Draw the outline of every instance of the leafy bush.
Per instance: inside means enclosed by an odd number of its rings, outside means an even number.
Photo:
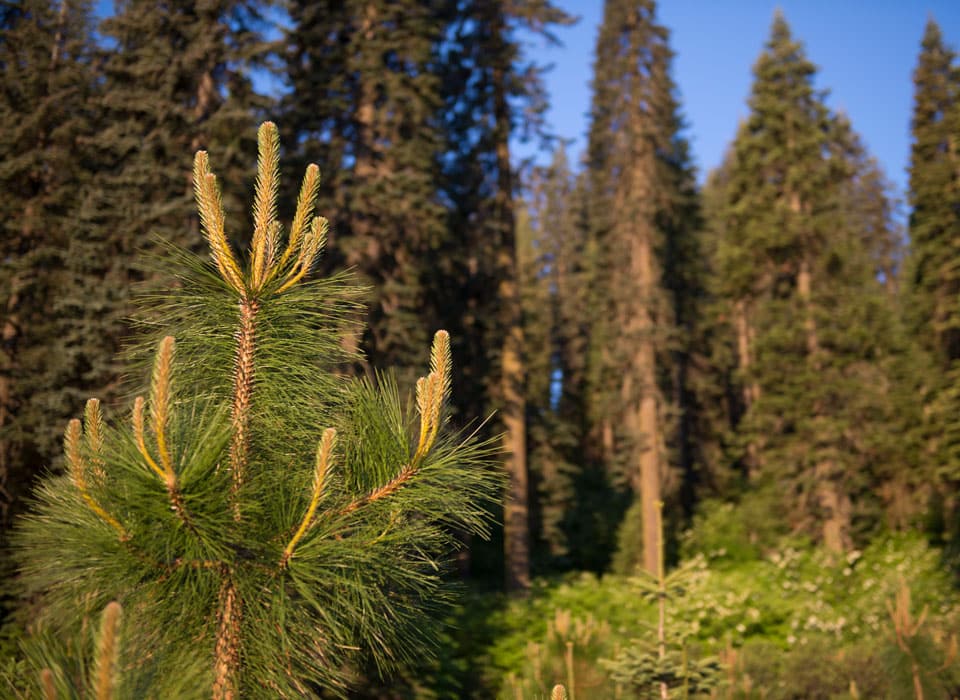
[[[926,699],[960,691],[960,664],[951,649],[954,631],[960,628],[960,601],[939,553],[916,535],[889,535],[840,559],[796,541],[783,540],[778,548],[750,560],[717,547],[688,559],[688,590],[674,604],[673,624],[687,626],[693,656],[719,655],[725,662],[726,697],[806,698],[850,696],[851,688],[862,697],[911,697],[913,659],[919,663]],[[550,581],[539,580],[527,600],[498,599],[498,606],[484,609],[484,646],[460,652],[485,668],[478,681],[487,693],[506,698],[548,696],[553,683],[566,682],[573,698],[614,697],[616,691],[600,662],[644,636],[655,619],[655,605],[641,599],[635,578],[581,574]],[[925,608],[923,623],[909,643],[909,652],[897,645],[892,616],[902,585],[910,587],[910,619],[916,624]],[[576,683],[569,683],[568,670],[571,652]],[[479,622],[465,611],[471,625]]]

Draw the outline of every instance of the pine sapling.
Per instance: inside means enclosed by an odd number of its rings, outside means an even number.
[[[229,241],[218,182],[203,151],[193,161],[196,198],[210,261],[170,248],[178,285],[163,296],[152,299],[147,341],[134,355],[150,365],[149,378],[125,419],[108,422],[97,399],[89,400],[82,420],[71,420],[65,434],[66,474],[42,482],[34,510],[19,526],[18,549],[24,584],[40,609],[26,653],[28,658],[60,658],[43,677],[37,667],[35,695],[42,696],[51,677],[78,677],[86,660],[71,643],[105,607],[120,604],[132,620],[113,674],[98,666],[116,698],[285,698],[346,693],[349,675],[358,660],[384,671],[430,651],[430,614],[445,598],[441,567],[454,544],[453,527],[483,536],[497,483],[486,464],[493,447],[443,430],[452,374],[449,336],[442,330],[435,335],[427,373],[415,385],[415,399],[405,404],[389,373],[372,380],[346,378],[337,370],[351,359],[341,339],[357,315],[359,293],[344,276],[312,281],[309,273],[325,245],[327,220],[313,214],[320,174],[315,164],[307,167],[289,234],[277,223],[279,140],[276,127],[268,121],[259,130],[259,156],[250,250],[239,257]]]
[[[685,595],[693,570],[690,565],[682,566],[669,574],[665,573],[662,516],[663,503],[658,501],[656,505],[657,563],[655,575],[641,569],[634,579],[643,598],[657,603],[657,624],[653,631],[656,641],[635,640],[633,644],[619,651],[613,659],[602,661],[616,684],[637,693],[639,697],[654,697],[664,700],[675,697],[687,698],[711,693],[719,684],[720,666],[716,657],[690,659],[686,640],[690,633],[675,621],[672,626],[668,617],[668,603]]]

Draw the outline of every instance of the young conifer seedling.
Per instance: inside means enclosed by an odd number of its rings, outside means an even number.
[[[308,166],[289,231],[285,236],[277,219],[279,141],[275,125],[261,126],[250,252],[241,260],[230,245],[218,184],[205,151],[195,154],[194,181],[201,224],[210,249],[210,262],[174,250],[179,285],[154,303],[149,380],[125,418],[108,423],[96,398],[89,401],[82,420],[71,420],[65,435],[66,474],[49,478],[39,487],[35,509],[20,525],[18,548],[23,579],[40,612],[24,654],[37,665],[31,696],[42,697],[51,679],[75,679],[77,689],[89,683],[91,661],[74,642],[116,600],[128,621],[111,675],[111,698],[301,698],[323,693],[345,694],[352,661],[358,655],[383,670],[424,654],[430,642],[429,614],[444,597],[440,566],[454,543],[453,528],[483,535],[497,484],[486,464],[492,446],[443,431],[453,369],[448,334],[437,331],[425,375],[415,385],[415,401],[404,402],[388,373],[371,380],[347,378],[337,371],[348,360],[341,337],[356,314],[358,293],[343,276],[311,281],[309,274],[324,245],[328,222],[313,211],[320,176],[316,165]]]

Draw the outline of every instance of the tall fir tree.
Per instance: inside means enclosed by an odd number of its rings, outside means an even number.
[[[944,42],[939,26],[930,18],[924,33],[920,55],[914,74],[914,108],[911,126],[913,139],[909,172],[911,214],[909,223],[910,245],[909,287],[914,326],[926,340],[927,347],[945,367],[960,357],[960,309],[955,301],[960,289],[960,255],[955,242],[960,226],[960,190],[960,154],[956,132],[951,129],[951,116],[960,101],[960,81],[954,53]]]
[[[250,135],[260,100],[252,91],[246,68],[266,46],[258,41],[258,6],[245,0],[209,3],[177,2],[165,4],[127,0],[115,4],[115,13],[101,21],[100,32],[105,39],[99,55],[98,97],[93,116],[101,130],[85,144],[86,157],[96,164],[96,173],[81,191],[81,201],[73,221],[58,332],[65,345],[81,349],[73,362],[84,368],[85,381],[68,398],[75,403],[95,391],[110,405],[123,393],[122,369],[118,352],[131,332],[132,292],[140,282],[149,287],[161,281],[139,253],[160,254],[158,239],[198,249],[202,240],[192,216],[190,170],[183,164],[182,153],[210,146],[224,153],[224,178],[231,186],[227,209],[239,212],[248,180],[243,161],[256,150]],[[88,350],[83,343],[96,345]]]
[[[63,312],[64,268],[70,264],[70,246],[82,188],[91,176],[91,163],[77,153],[78,146],[92,135],[92,95],[95,87],[90,3],[75,0],[35,1],[7,4],[0,11],[0,66],[3,88],[0,92],[0,113],[6,126],[0,135],[0,186],[0,217],[4,223],[0,269],[0,300],[2,311],[2,352],[0,363],[0,523],[4,531],[36,474],[55,462],[58,424],[69,415],[65,394],[85,383],[85,367],[77,359],[82,351],[63,342],[58,322]],[[87,352],[97,344],[88,338],[82,345]]]
[[[956,515],[960,507],[956,494],[960,483],[960,429],[956,417],[960,402],[960,255],[957,241],[960,230],[960,72],[954,50],[947,45],[938,24],[931,18],[926,25],[914,78],[914,106],[911,124],[912,144],[909,170],[910,242],[905,284],[909,311],[908,320],[925,353],[921,356],[928,371],[922,383],[925,408],[926,452],[937,469],[930,482],[940,484],[935,498],[944,514],[944,525],[936,528],[957,540]]]
[[[291,162],[317,161],[327,176],[321,186],[321,200],[334,212],[332,242],[336,252],[332,265],[347,265],[359,271],[371,290],[368,324],[361,345],[371,365],[394,365],[411,377],[419,365],[421,349],[437,316],[436,301],[428,285],[431,263],[446,234],[445,215],[438,192],[436,154],[443,142],[439,125],[440,81],[434,61],[445,24],[438,2],[360,0],[343,3],[294,2],[290,7],[292,26],[283,41],[289,90],[283,106]]]
[[[741,125],[725,172],[720,204],[712,209],[720,217],[716,272],[720,280],[716,290],[730,319],[743,415],[735,429],[750,482],[784,495],[793,527],[811,532],[832,552],[850,547],[861,517],[869,513],[872,492],[883,480],[883,464],[892,457],[875,442],[894,418],[883,409],[896,393],[890,363],[897,354],[896,308],[877,275],[892,237],[889,225],[877,226],[876,216],[864,207],[867,196],[887,208],[847,120],[831,114],[813,83],[816,70],[778,12],[766,48],[755,65],[749,118]]]
[[[550,38],[551,25],[571,22],[569,17],[550,3],[513,4],[499,0],[451,0],[444,5],[449,22],[440,53],[443,68],[443,123],[446,142],[441,158],[442,192],[448,206],[449,243],[442,252],[447,260],[437,281],[446,302],[440,315],[462,343],[468,366],[463,378],[469,415],[496,409],[498,427],[502,428],[505,468],[510,480],[504,511],[505,586],[511,590],[526,590],[530,581],[529,510],[529,479],[526,455],[524,342],[515,232],[515,174],[510,152],[510,139],[527,127],[537,130],[545,104],[539,68],[524,61],[518,34],[526,29]]]
[[[657,23],[655,2],[642,0],[607,0],[597,43],[588,157],[591,235],[595,241],[593,289],[589,387],[592,436],[598,461],[628,480],[637,496],[642,527],[642,563],[647,572],[657,571],[656,503],[663,499],[668,471],[668,446],[677,447],[677,412],[683,410],[682,336],[677,329],[691,313],[685,275],[666,281],[665,274],[683,271],[695,231],[695,203],[693,177],[670,72],[671,56],[667,30]]]
[[[533,485],[534,540],[536,559],[552,567],[581,563],[577,530],[590,530],[575,515],[584,508],[587,494],[582,487],[580,451],[582,431],[583,364],[585,332],[585,276],[583,243],[585,235],[581,214],[583,196],[567,162],[564,148],[557,148],[550,166],[534,170],[526,185],[527,199],[521,204],[517,230],[524,321],[528,450],[528,458]]]

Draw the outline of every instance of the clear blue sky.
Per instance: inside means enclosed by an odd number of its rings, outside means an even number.
[[[816,87],[830,89],[830,107],[846,112],[873,155],[877,157],[889,177],[901,190],[905,187],[909,148],[909,123],[912,106],[912,74],[917,58],[922,34],[928,15],[937,20],[950,47],[960,47],[960,0],[664,0],[658,4],[659,21],[671,30],[670,44],[676,55],[673,72],[700,176],[718,165],[736,130],[738,120],[747,114],[746,102],[752,79],[751,68],[766,42],[775,9],[780,6],[796,38],[804,43],[808,57],[820,68]],[[541,63],[555,64],[545,80],[553,103],[547,119],[558,136],[575,140],[569,155],[576,160],[584,148],[596,36],[602,17],[603,0],[554,0],[558,6],[581,18],[576,26],[556,30],[563,48],[544,48],[541,41],[529,47],[529,55]],[[518,152],[529,153],[529,147],[519,146]]]

